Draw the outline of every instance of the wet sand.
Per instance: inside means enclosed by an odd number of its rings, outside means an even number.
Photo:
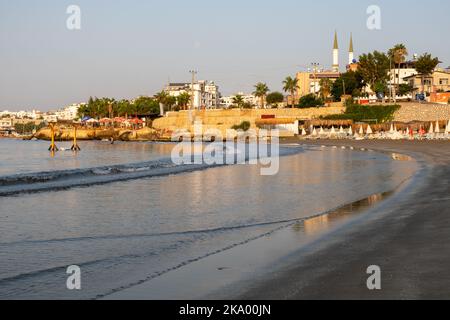
[[[226,298],[235,299],[403,299],[450,299],[450,142],[427,141],[423,142],[399,141],[303,141],[293,138],[282,142],[329,146],[363,148],[377,151],[396,152],[409,155],[418,160],[422,167],[415,180],[403,191],[374,208],[367,219],[361,219],[332,232],[306,248],[303,248],[283,259],[276,268],[246,284],[245,291],[230,293]],[[366,269],[372,265],[380,266],[382,274],[382,290],[368,291]]]

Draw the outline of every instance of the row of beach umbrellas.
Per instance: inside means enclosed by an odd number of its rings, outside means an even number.
[[[347,135],[351,136],[356,135],[370,135],[374,134],[374,133],[370,125],[367,125],[367,129],[364,131],[363,125],[361,125],[358,132],[354,133],[351,126],[347,131],[341,126],[338,131],[333,125],[330,132],[325,132],[322,126],[319,130],[316,127],[312,128],[311,136],[315,137],[320,136],[327,135]],[[432,135],[433,134],[440,134],[441,130],[439,122],[437,120],[436,124],[431,123],[430,128],[429,126],[428,134]],[[389,132],[391,134],[395,134],[399,132],[394,124],[391,125]],[[445,127],[444,134],[450,134],[450,119]],[[412,135],[415,133],[409,128],[407,128],[406,133],[408,135]],[[303,127],[301,135],[303,136],[307,136],[307,132]],[[418,133],[425,136],[426,132],[423,128]]]

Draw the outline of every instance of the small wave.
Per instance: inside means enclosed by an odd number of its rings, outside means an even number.
[[[186,164],[180,165],[176,164],[169,158],[168,158],[132,164],[127,164],[89,168],[24,174],[0,177],[0,197],[17,195],[23,193],[31,193],[49,191],[65,190],[69,188],[95,185],[144,178],[162,176],[184,173],[218,167],[227,165],[221,164],[210,165],[206,164]],[[280,151],[280,156],[286,156],[295,154],[301,152],[302,148],[282,148]],[[247,155],[246,161],[250,160]]]

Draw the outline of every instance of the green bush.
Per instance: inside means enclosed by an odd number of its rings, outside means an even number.
[[[30,134],[35,130],[37,131],[45,127],[46,125],[43,121],[41,124],[37,125],[36,126],[34,122],[23,123],[25,124],[18,123],[14,124],[15,131],[18,133],[23,134]]]
[[[244,121],[239,125],[235,125],[231,128],[238,131],[240,130],[245,132],[249,130],[251,126],[250,122],[246,121]]]
[[[309,108],[320,107],[324,106],[324,101],[313,94],[308,94],[308,95],[301,97],[297,106],[297,108]]]
[[[364,120],[375,120],[379,123],[388,122],[393,120],[394,114],[401,107],[398,105],[367,105],[349,104],[346,109],[345,114],[329,115],[331,116],[322,117],[322,119],[329,120],[352,120],[356,122],[360,122]]]

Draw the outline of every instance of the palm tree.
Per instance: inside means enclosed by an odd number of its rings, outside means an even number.
[[[185,92],[181,94],[177,97],[177,102],[178,106],[184,110],[186,109],[191,99],[191,95],[189,93]]]
[[[267,84],[259,82],[259,83],[255,85],[255,89],[256,89],[253,93],[256,97],[260,98],[260,101],[261,109],[264,108],[264,101],[266,96],[269,91]]]
[[[421,75],[422,89],[422,93],[425,93],[425,87],[424,83],[425,77],[433,73],[434,70],[440,62],[438,58],[437,57],[433,58],[431,54],[425,53],[417,59],[415,67],[417,72]]]
[[[408,55],[408,51],[405,45],[403,44],[398,44],[389,50],[388,54],[391,59],[394,63],[394,65],[398,66],[398,79],[397,76],[397,72],[395,69],[394,84],[394,88],[398,88],[396,87],[400,85],[400,72],[401,64],[405,62]],[[396,95],[396,91],[395,90],[394,99],[395,100]]]
[[[238,108],[242,109],[243,103],[244,105],[244,100],[242,95],[237,94],[237,95],[232,98],[232,103],[238,107]]]
[[[330,79],[324,78],[325,79],[321,79],[319,83],[320,87],[320,92],[321,98],[325,101],[330,96],[332,88],[332,82]]]
[[[290,92],[291,100],[291,107],[294,108],[295,104],[295,92],[297,91],[298,85],[298,80],[297,78],[293,78],[289,76],[283,82],[283,86],[284,84],[283,90],[286,92]]]
[[[155,100],[159,103],[160,109],[160,115],[163,116],[164,114],[164,105],[166,104],[168,97],[168,93],[165,91],[161,91],[154,96]]]

